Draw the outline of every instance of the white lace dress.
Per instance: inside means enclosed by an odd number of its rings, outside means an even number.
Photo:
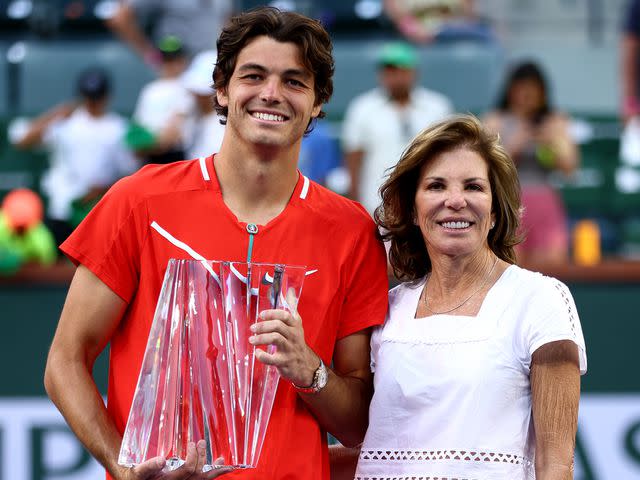
[[[374,332],[371,343],[372,369],[375,373],[375,391],[370,410],[370,424],[362,447],[355,480],[508,480],[534,479],[534,442],[529,371],[532,353],[543,344],[568,338],[579,346],[581,374],[586,372],[586,353],[584,340],[573,298],[563,282],[511,265],[488,293],[477,316],[436,315],[424,318],[414,318],[423,282],[401,285],[390,291],[388,316],[384,325]]]

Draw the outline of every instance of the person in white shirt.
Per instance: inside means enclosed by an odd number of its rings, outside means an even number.
[[[18,148],[29,148],[43,144],[50,152],[50,165],[42,179],[41,188],[47,198],[47,210],[45,222],[54,235],[57,244],[62,243],[81,219],[111,185],[122,177],[132,173],[139,168],[139,163],[123,143],[128,122],[120,115],[109,111],[108,105],[111,88],[110,79],[106,71],[98,67],[89,67],[78,75],[76,88],[80,101],[73,101],[61,104],[42,114],[32,121],[17,123],[10,133],[10,141]]]
[[[377,60],[379,68],[379,86],[354,98],[347,107],[343,123],[342,144],[345,156],[345,162],[351,178],[349,197],[362,203],[371,214],[379,202],[378,190],[383,181],[387,169],[394,166],[404,149],[417,133],[431,124],[442,119],[453,112],[453,105],[446,96],[417,85],[417,76],[418,54],[412,46],[403,42],[393,42],[383,45]]]
[[[186,155],[187,159],[205,157],[218,152],[222,143],[225,127],[220,122],[220,117],[214,109],[213,92],[211,73],[215,65],[217,55],[215,49],[199,53],[192,61],[182,76],[183,85],[192,95],[195,102],[195,108],[187,122],[188,123],[189,139],[187,146]]]
[[[130,145],[142,159],[146,163],[163,164],[186,159],[186,148],[189,141],[188,119],[193,114],[195,107],[193,98],[182,82],[182,76],[188,64],[188,58],[187,53],[180,39],[173,36],[169,36],[162,39],[158,45],[162,60],[159,72],[159,77],[143,87],[139,95],[132,118],[135,126],[143,129],[149,132],[152,141],[142,147],[130,142]]]
[[[575,303],[567,287],[559,280],[517,267],[513,246],[517,244],[521,205],[517,169],[495,135],[483,129],[477,118],[467,114],[437,124],[418,134],[382,187],[382,204],[376,211],[376,220],[390,244],[390,261],[397,277],[405,282],[390,291],[386,322],[371,335],[371,360],[375,390],[369,413],[369,426],[358,457],[355,479],[404,480],[416,478],[499,479],[570,479],[572,475],[581,376],[587,369],[585,344]],[[354,463],[343,462],[340,478],[354,478]]]

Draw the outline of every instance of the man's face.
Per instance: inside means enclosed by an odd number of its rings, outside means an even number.
[[[388,65],[380,68],[379,75],[381,84],[392,98],[399,98],[406,97],[411,90],[415,82],[416,76],[415,69],[408,68],[404,68]]]
[[[314,77],[303,65],[298,47],[292,43],[283,43],[265,36],[259,36],[249,42],[239,53],[234,71],[226,89],[216,91],[219,104],[228,107],[227,128],[237,140],[247,142],[256,146],[277,147],[292,146],[300,141],[311,118],[318,116],[322,105],[315,105]]]

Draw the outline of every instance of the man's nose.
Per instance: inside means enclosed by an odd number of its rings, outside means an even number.
[[[282,86],[280,80],[275,78],[270,78],[265,81],[261,93],[261,99],[266,102],[270,103],[280,101],[282,92]]]

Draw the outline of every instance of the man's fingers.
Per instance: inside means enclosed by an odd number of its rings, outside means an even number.
[[[199,440],[196,445],[197,461],[195,469],[195,474],[204,472],[204,468],[206,461],[206,440]]]
[[[192,475],[196,473],[196,468],[198,460],[198,453],[194,442],[189,442],[187,445],[187,453],[185,463],[177,469],[167,474],[167,479],[183,479],[188,478]]]
[[[277,367],[281,367],[284,363],[281,355],[279,355],[277,349],[274,353],[270,353],[261,349],[255,349],[255,356],[257,360],[266,365],[271,365]]]
[[[162,457],[155,457],[131,468],[132,473],[134,474],[134,478],[143,479],[152,478],[156,475],[160,473],[164,467],[166,463],[165,459]]]
[[[275,333],[269,333],[254,335],[249,338],[249,342],[253,345],[257,346],[260,345],[276,345],[277,349],[281,349],[286,345],[286,340],[281,334],[273,332]]]
[[[296,313],[292,313],[286,310],[278,309],[271,309],[267,310],[260,311],[260,317],[263,321],[268,320],[279,320],[285,324],[291,326],[293,326],[300,322],[300,317]]]
[[[217,477],[233,471],[235,469],[230,466],[221,466],[225,463],[223,458],[219,456],[219,458],[215,460],[213,464],[213,468],[202,477],[208,479],[216,478]]]
[[[286,301],[295,317],[296,315],[297,317],[297,309],[299,298],[296,294],[296,290],[294,288],[290,288],[287,290],[286,297]]]
[[[287,324],[280,320],[264,320],[251,325],[251,331],[256,334],[277,332],[283,336],[287,336],[287,333],[290,327]]]

